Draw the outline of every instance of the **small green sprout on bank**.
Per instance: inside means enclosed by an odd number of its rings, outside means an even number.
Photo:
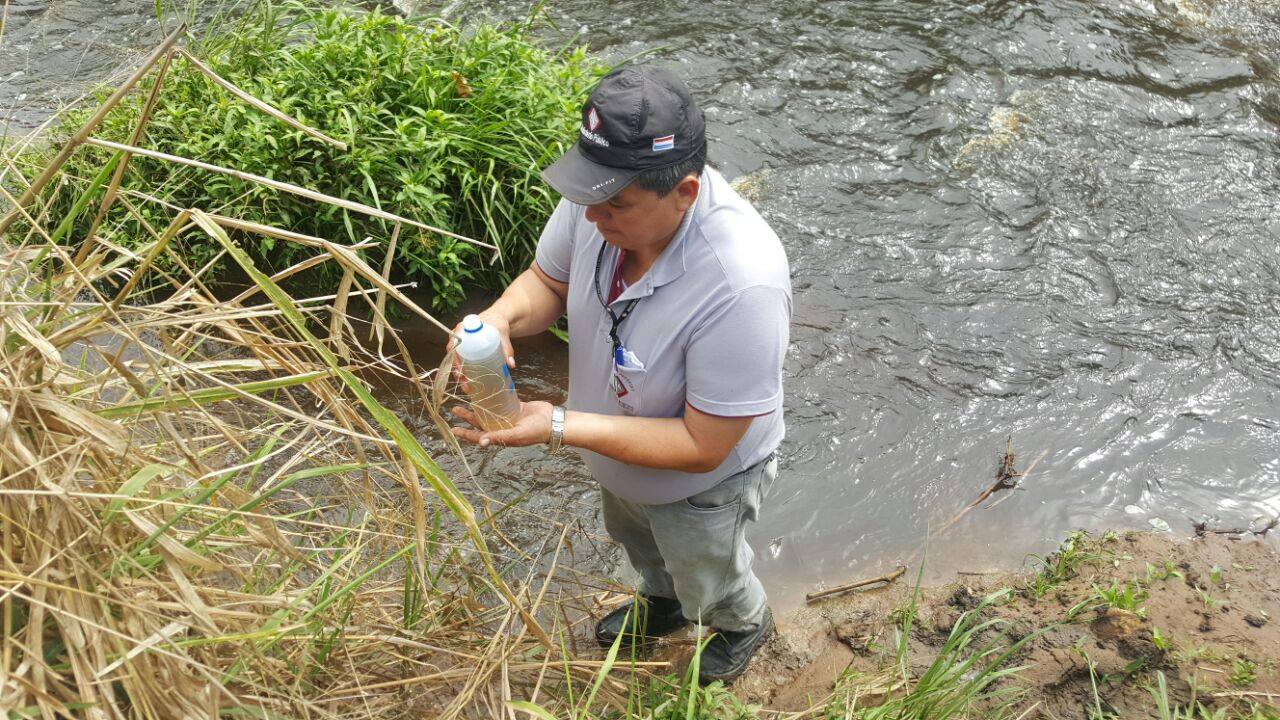
[[[1142,604],[1148,599],[1149,594],[1139,581],[1134,579],[1129,582],[1121,583],[1114,581],[1105,589],[1094,585],[1094,597],[1107,607],[1129,611],[1140,617],[1145,617],[1146,611]]]
[[[1166,581],[1172,579],[1185,580],[1185,575],[1170,558],[1164,558],[1161,565],[1157,566],[1150,563],[1146,564],[1145,582],[1148,586],[1158,581]]]
[[[1202,645],[1191,641],[1185,645],[1181,654],[1181,659],[1184,664],[1193,664],[1202,660],[1217,664],[1225,663],[1227,658],[1223,651],[1211,645],[1206,644]]]
[[[1257,678],[1257,663],[1247,659],[1238,659],[1233,661],[1232,665],[1232,669],[1229,679],[1232,685],[1239,688],[1246,688],[1252,686]]]
[[[1206,590],[1195,586],[1194,590],[1201,600],[1205,609],[1210,610],[1216,609],[1227,604],[1227,601],[1215,598]]]
[[[1041,598],[1062,584],[1079,576],[1081,568],[1089,565],[1108,564],[1117,564],[1123,557],[1117,553],[1109,550],[1102,550],[1100,546],[1116,540],[1117,536],[1111,532],[1105,533],[1102,538],[1095,542],[1091,540],[1087,531],[1079,530],[1069,534],[1057,551],[1046,556],[1028,555],[1040,568],[1026,583],[1027,589],[1035,599]]]
[[[1215,564],[1210,570],[1210,580],[1213,585],[1218,586],[1222,585],[1222,568]]]
[[[1171,646],[1171,641],[1163,635],[1158,627],[1153,627],[1151,632],[1153,644],[1159,651],[1163,652],[1168,650]]]

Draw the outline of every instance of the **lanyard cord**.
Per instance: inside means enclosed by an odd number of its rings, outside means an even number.
[[[610,305],[606,302],[600,286],[600,269],[607,244],[603,240],[598,253],[593,281],[596,295],[602,307],[608,315],[611,321],[611,326],[609,332],[609,338],[612,344],[615,362],[619,362],[619,355],[622,345],[618,335],[618,330],[620,326],[629,316],[640,299],[635,297],[627,303],[620,315],[615,314]]]

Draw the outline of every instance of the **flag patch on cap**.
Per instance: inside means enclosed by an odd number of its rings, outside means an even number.
[[[652,152],[661,152],[673,149],[674,147],[674,135],[666,135],[668,136],[655,137],[652,142]]]

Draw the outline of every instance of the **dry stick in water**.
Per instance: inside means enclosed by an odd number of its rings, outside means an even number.
[[[906,570],[906,565],[899,565],[894,571],[880,576],[848,583],[824,590],[808,593],[806,597],[806,602],[811,603],[821,599],[845,593],[863,587],[881,583],[888,584],[893,582],[902,576]]]
[[[157,46],[136,71],[105,101],[88,121],[75,133],[43,171],[18,198],[16,207],[0,220],[0,235],[2,235],[19,216],[18,210],[26,206],[53,178],[78,147],[85,142],[105,117],[133,88],[170,49],[185,32],[187,26],[183,23],[178,26],[161,44]]]
[[[1193,529],[1197,537],[1203,537],[1207,534],[1232,535],[1239,535],[1252,534],[1259,537],[1265,536],[1272,530],[1280,526],[1280,515],[1269,519],[1266,525],[1257,530],[1250,528],[1216,529],[1209,527],[1207,522],[1193,522]]]
[[[355,283],[355,277],[354,270],[349,266],[344,268],[339,284],[336,297],[330,308],[329,342],[338,356],[348,363],[352,362],[352,356],[349,348],[343,339],[344,329],[350,327],[346,320],[347,316],[346,310],[348,301],[348,294]]]
[[[1047,454],[1047,450],[1043,451],[1028,467],[1025,471],[1019,472],[1014,469],[1014,456],[1011,443],[1011,438],[1007,438],[1006,451],[1002,457],[1001,466],[998,470],[995,481],[971,503],[953,518],[933,532],[930,537],[935,538],[948,530],[961,520],[972,510],[999,490],[1016,488],[1019,482],[1018,478],[1025,477],[1038,463]]]
[[[929,533],[926,542],[936,538],[951,528],[976,507],[999,490],[1017,488],[1019,478],[1025,477],[1047,454],[1047,450],[1041,452],[1025,471],[1020,472],[1015,469],[1011,438],[1007,438],[1005,452],[1002,456],[995,481],[974,500],[954,517],[935,531]],[[922,551],[918,549],[908,560],[906,564],[900,564],[894,572],[877,578],[849,583],[826,590],[810,593],[805,597],[808,602],[846,592],[861,587],[882,582],[891,582],[901,576],[909,564],[914,563]]]

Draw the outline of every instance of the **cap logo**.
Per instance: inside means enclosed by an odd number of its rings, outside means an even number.
[[[595,144],[606,148],[610,146],[608,140],[596,133],[590,131],[585,127],[580,127],[580,134],[582,138]]]
[[[597,110],[593,106],[589,110],[587,118],[587,127],[589,131],[594,132],[598,129],[601,123]]]
[[[666,135],[668,136],[655,137],[652,142],[652,152],[662,152],[674,149],[674,135]]]

